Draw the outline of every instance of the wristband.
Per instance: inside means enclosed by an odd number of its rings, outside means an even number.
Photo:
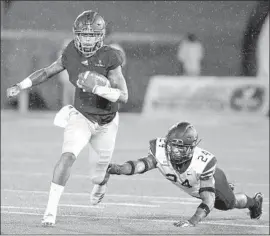
[[[115,102],[119,99],[120,95],[120,90],[115,88],[111,88],[103,86],[100,86],[96,85],[93,89],[92,91],[93,93],[102,97],[112,102]]]
[[[19,86],[20,89],[26,89],[31,87],[32,85],[32,80],[28,77],[22,81],[16,85]]]
[[[202,203],[197,207],[203,209],[205,211],[206,215],[206,216],[210,213],[210,209],[209,208],[205,203]]]
[[[128,175],[133,175],[135,171],[135,165],[133,161],[127,161],[126,163],[130,164],[131,166],[131,173],[127,174]]]

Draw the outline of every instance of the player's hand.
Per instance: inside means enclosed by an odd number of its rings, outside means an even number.
[[[115,164],[109,164],[107,171],[109,174],[113,174],[120,175],[121,174],[119,165]]]
[[[16,97],[21,91],[20,87],[17,85],[15,85],[7,89],[7,97],[9,98]]]
[[[78,77],[77,84],[78,87],[82,89],[86,92],[93,92],[95,86],[104,86],[109,87],[110,85],[110,83],[108,79],[104,76],[103,75],[93,71],[85,71],[87,72],[80,73]]]
[[[85,78],[85,73],[80,73],[78,77],[77,83],[78,87],[82,89],[87,92],[92,92],[92,91],[96,84],[96,81],[93,79],[91,79]]]
[[[185,221],[181,221],[173,223],[174,226],[183,228],[192,227],[196,226],[189,221],[187,220]]]

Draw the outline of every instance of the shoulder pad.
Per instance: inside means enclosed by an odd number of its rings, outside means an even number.
[[[65,66],[66,68],[67,58],[71,56],[74,57],[74,54],[75,56],[77,52],[74,44],[74,40],[71,40],[67,45],[62,51],[62,62],[64,66],[64,68]]]
[[[114,63],[119,64],[117,65],[122,65],[124,60],[124,56],[123,52],[115,48],[108,46],[110,53],[110,60]]]
[[[71,40],[68,44],[67,43],[65,48],[64,46],[63,53],[67,53],[68,51],[69,50],[74,47],[75,49],[74,40]]]

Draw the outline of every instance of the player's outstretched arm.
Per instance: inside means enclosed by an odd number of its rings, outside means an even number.
[[[156,168],[157,162],[153,156],[152,155],[148,155],[147,157],[142,158],[135,161],[129,161],[121,165],[115,164],[110,164],[109,168],[108,169],[108,173],[118,175],[128,175],[141,174],[153,169]]]
[[[50,78],[55,75],[59,73],[65,69],[62,63],[62,58],[60,57],[53,63],[49,66],[45,68],[43,68],[34,72],[22,81],[19,83],[7,89],[7,96],[9,97],[13,97],[17,96],[20,92],[20,91],[42,83]]]
[[[202,200],[201,204],[198,207],[195,213],[190,219],[186,221],[182,221],[174,223],[175,226],[180,227],[186,227],[195,226],[206,217],[211,211],[214,207],[215,199],[215,184],[214,175],[217,161],[215,157],[214,156],[208,164],[207,164],[202,173],[200,176],[200,187],[199,191],[200,197]]]
[[[189,221],[194,225],[196,225],[208,215],[214,207],[215,199],[215,195],[214,182],[213,177],[212,177],[207,180],[201,180],[200,191],[200,196],[202,200],[201,204],[198,207],[195,213],[190,219]]]
[[[108,74],[108,78],[110,82],[111,86],[111,88],[102,86],[97,86],[93,89],[93,93],[105,98],[112,102],[116,102],[127,103],[128,99],[128,91],[125,79],[122,73],[122,69],[120,65],[114,69],[109,71]]]
[[[210,213],[214,206],[215,198],[215,193],[213,177],[206,180],[201,180],[200,190],[200,197],[202,200],[201,204],[198,207],[195,213],[190,219],[185,221],[181,221],[174,223],[174,226],[179,227],[193,227],[195,226],[201,221]]]

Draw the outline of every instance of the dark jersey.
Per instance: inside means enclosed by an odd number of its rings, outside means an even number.
[[[90,120],[95,121],[102,125],[110,122],[114,118],[116,113],[118,110],[118,102],[113,103],[106,99],[94,94],[90,92],[85,92],[77,86],[78,75],[83,72],[90,71],[94,71],[107,77],[109,71],[114,69],[122,65],[123,58],[120,51],[115,49],[108,46],[104,46],[100,49],[92,56],[88,58],[84,57],[76,48],[73,39],[64,50],[62,54],[62,63],[68,73],[70,82],[76,87],[74,103],[74,107]]]

